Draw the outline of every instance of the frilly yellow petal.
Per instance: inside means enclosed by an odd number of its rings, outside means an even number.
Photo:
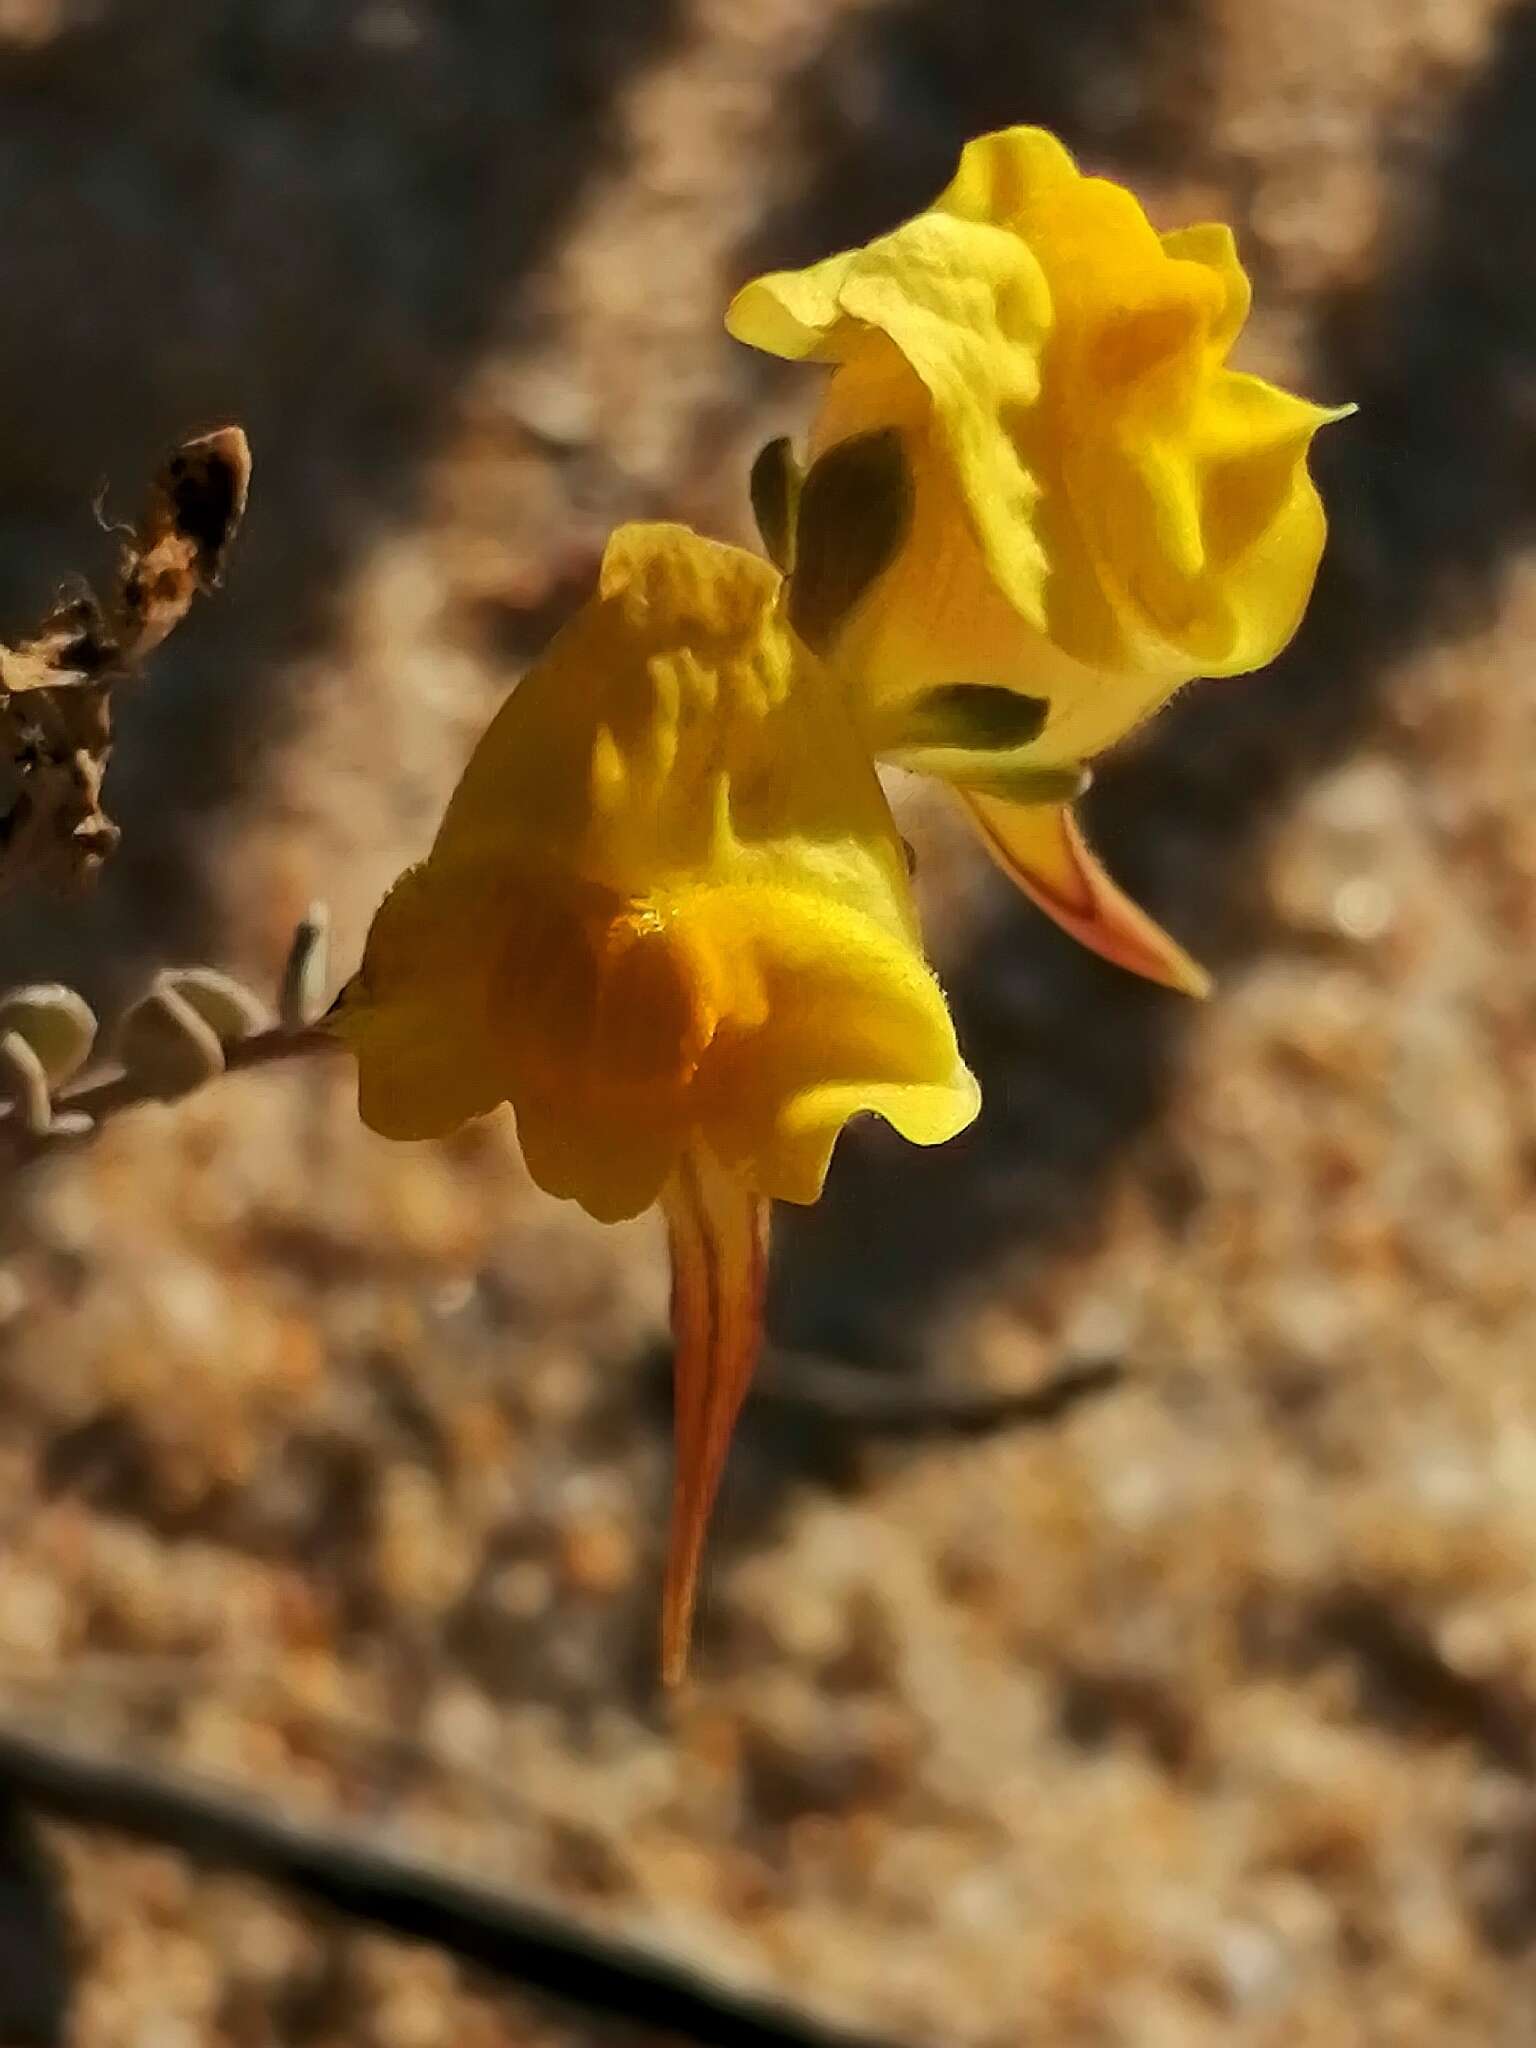
[[[1041,198],[1052,189],[1074,181],[1081,175],[1071,154],[1054,135],[1038,127],[1018,126],[977,137],[965,145],[955,177],[934,202],[933,209],[968,219],[1012,227],[1022,227]]]
[[[1103,580],[1146,645],[1176,649],[1190,674],[1229,675],[1247,672],[1272,660],[1294,633],[1310,597],[1327,532],[1323,508],[1306,463],[1315,432],[1344,414],[1312,405],[1256,378],[1223,371],[1195,404],[1180,436],[1157,420],[1083,458],[1079,491],[1094,500],[1093,538]]]
[[[1200,264],[1215,274],[1222,288],[1220,312],[1210,324],[1209,346],[1217,362],[1223,362],[1250,314],[1252,295],[1251,283],[1242,265],[1233,231],[1224,223],[1200,223],[1166,233],[1161,238],[1164,253],[1176,261]]]
[[[781,271],[766,275],[743,286],[732,299],[726,313],[727,330],[736,340],[789,360],[814,359],[830,353],[829,343],[842,318],[840,293],[853,257],[840,254],[797,272]]]
[[[359,1068],[359,1107],[363,1121],[379,1134],[399,1141],[438,1137],[491,1110],[506,1096],[506,1073],[491,1007],[490,970],[478,905],[484,899],[483,876],[465,876],[463,887],[442,890],[439,874],[425,865],[406,870],[390,891],[373,920],[364,967],[347,988],[327,1024],[356,1054]],[[442,1022],[452,1015],[451,1032]]]
[[[738,929],[745,915],[751,916],[763,1019],[756,1031],[721,1031],[701,1074],[710,1144],[726,1164],[746,1170],[762,1192],[797,1204],[818,1199],[838,1133],[849,1118],[863,1111],[878,1114],[912,1143],[944,1143],[973,1121],[979,1105],[977,1086],[960,1058],[947,1008],[930,973],[910,945],[837,900],[777,889],[751,903],[723,897],[706,913],[722,932]]]

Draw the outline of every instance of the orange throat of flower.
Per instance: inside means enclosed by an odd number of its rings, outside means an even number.
[[[721,1022],[719,1004],[705,958],[675,918],[652,901],[625,896],[596,884],[571,883],[555,895],[543,888],[521,909],[492,998],[523,1088],[558,1091],[570,1112],[579,1116],[584,1106],[608,1118],[621,1114],[627,1099],[654,1111],[659,1099],[678,1100],[689,1088]]]

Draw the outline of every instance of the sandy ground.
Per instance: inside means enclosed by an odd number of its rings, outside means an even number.
[[[0,1251],[0,1698],[8,1715],[230,1780],[297,1812],[344,1818],[819,2011],[948,2048],[1515,2048],[1536,2038],[1536,1005],[1536,568],[1527,549],[1536,494],[1536,8],[1519,0],[1083,0],[623,0],[165,7],[135,0],[0,3],[0,200],[7,257],[0,600],[16,620],[95,549],[87,505],[103,475],[128,490],[183,429],[238,415],[257,451],[252,515],[226,595],[196,615],[125,716],[112,782],[124,853],[90,902],[13,909],[0,932],[7,981],[66,973],[109,1008],[162,961],[206,957],[270,986],[294,917],[326,894],[346,967],[383,883],[424,844],[473,733],[581,590],[616,519],[662,513],[742,537],[750,452],[804,416],[804,385],[728,344],[718,315],[734,282],[886,226],[936,189],[966,134],[1006,119],[1045,119],[1171,223],[1215,212],[1236,222],[1260,292],[1247,362],[1363,411],[1325,450],[1334,549],[1303,639],[1265,678],[1197,690],[1100,780],[1093,821],[1119,871],[1222,978],[1202,1012],[1083,959],[999,889],[921,800],[909,811],[932,933],[989,1106],[979,1132],[931,1157],[862,1130],[846,1141],[828,1202],[781,1233],[775,1328],[909,1390],[1024,1388],[1073,1359],[1118,1358],[1127,1382],[1052,1430],[892,1442],[780,1401],[749,1414],[723,1508],[692,1690],[668,1706],[652,1677],[667,1416],[654,1360],[666,1280],[655,1229],[603,1231],[532,1192],[499,1125],[438,1148],[391,1148],[361,1132],[339,1073],[256,1076],[114,1124],[86,1154],[8,1185]],[[471,1983],[439,1958],[300,1916],[258,1887],[60,1829],[77,1939],[79,2048],[485,2048],[618,2040]]]

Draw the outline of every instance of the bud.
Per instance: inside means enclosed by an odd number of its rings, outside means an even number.
[[[50,1088],[69,1078],[85,1063],[94,1042],[98,1022],[88,1003],[75,990],[56,984],[17,987],[0,999],[0,1037],[13,1032],[28,1044],[34,1052]]]
[[[225,1062],[222,1042],[211,1022],[164,976],[150,992],[124,1014],[115,1033],[115,1050],[125,1069],[148,1097],[171,1101],[223,1073]]]
[[[222,1047],[268,1029],[272,1021],[268,1006],[243,984],[222,971],[205,965],[164,971],[155,985],[172,989],[211,1029]]]

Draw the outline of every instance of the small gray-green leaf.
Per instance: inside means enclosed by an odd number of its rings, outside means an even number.
[[[801,490],[788,608],[791,625],[814,651],[825,654],[851,611],[897,555],[912,522],[913,481],[898,429],[885,428],[854,436],[833,446],[810,468]]]
[[[764,445],[751,467],[749,493],[755,519],[766,553],[786,576],[794,568],[797,513],[804,479],[788,437],[779,437]]]
[[[56,1086],[79,1069],[89,1054],[95,1039],[97,1020],[89,1005],[76,991],[60,984],[19,987],[0,998],[0,1036],[13,1031],[28,1043],[34,1051],[50,1086]]]

